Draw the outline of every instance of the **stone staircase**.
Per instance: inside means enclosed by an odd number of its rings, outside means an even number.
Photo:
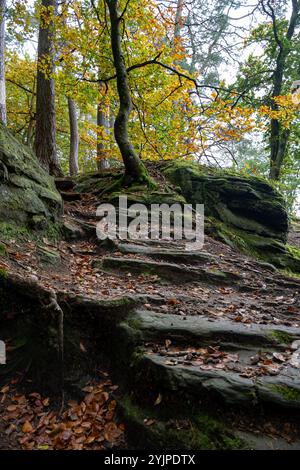
[[[229,409],[244,416],[266,414],[280,424],[292,416],[297,416],[300,405],[300,331],[299,304],[300,280],[284,277],[270,264],[255,261],[221,243],[207,238],[203,251],[186,251],[183,243],[169,240],[145,241],[134,240],[101,242],[95,238],[96,217],[81,212],[76,200],[68,199],[68,217],[75,227],[72,240],[87,238],[102,250],[100,258],[96,253],[90,257],[90,264],[95,273],[108,273],[119,278],[137,283],[154,279],[155,294],[133,295],[131,304],[122,309],[122,315],[105,315],[100,307],[94,306],[102,326],[101,346],[112,360],[113,369],[123,385],[123,390],[129,401],[120,406],[125,417],[145,438],[145,442],[158,444],[170,421],[164,417],[163,407],[177,411],[180,400],[188,401],[196,410],[200,403],[205,403],[205,412],[215,417],[215,412],[224,417]],[[237,446],[270,448],[267,434],[260,432],[258,441],[255,433],[241,431],[230,422],[227,424],[231,438],[240,440]],[[141,397],[145,395],[145,390],[149,389],[149,397],[157,396],[154,416]],[[273,444],[277,448],[290,448],[288,444],[278,435]],[[81,301],[80,314],[92,307],[86,298]],[[196,433],[205,431],[190,417]],[[154,424],[149,426],[141,418],[147,414]],[[72,192],[73,187],[64,184],[60,187]],[[212,445],[222,449],[224,444],[218,446],[212,438]],[[172,408],[170,401],[177,404]]]

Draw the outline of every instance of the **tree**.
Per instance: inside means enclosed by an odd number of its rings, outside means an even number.
[[[105,145],[107,141],[106,136],[110,133],[109,116],[109,107],[105,100],[105,95],[102,95],[97,106],[97,167],[99,171],[101,171],[109,167],[109,163],[106,157],[107,150]],[[100,83],[100,93],[105,88],[104,84]]]
[[[77,174],[79,170],[78,163],[78,156],[79,138],[77,118],[76,110],[76,106],[74,100],[68,96],[69,125],[70,123],[70,144],[69,163],[69,167],[70,175],[72,176]]]
[[[270,0],[261,0],[262,8],[266,15],[271,19],[274,39],[277,46],[277,55],[275,61],[275,67],[272,82],[273,82],[271,108],[276,113],[279,109],[279,105],[276,97],[282,95],[283,83],[285,69],[288,57],[293,50],[292,45],[292,41],[295,31],[300,19],[299,13],[300,11],[300,0],[291,0],[292,5],[291,13],[286,31],[284,35],[281,33],[278,20],[275,10]],[[278,118],[272,116],[270,124],[270,167],[269,178],[275,180],[279,180],[282,166],[286,155],[288,142],[290,134],[290,129],[284,127]]]
[[[56,125],[55,102],[55,88],[53,76],[54,70],[54,52],[53,48],[54,28],[54,21],[56,10],[56,0],[42,0],[42,4],[40,12],[40,21],[38,41],[37,89],[36,94],[36,125],[35,148],[38,159],[50,174],[57,176],[61,174],[59,166],[56,144]]]
[[[130,114],[132,110],[132,103],[128,81],[127,70],[122,50],[121,35],[121,31],[120,24],[124,16],[126,10],[126,6],[121,14],[118,9],[119,0],[105,0],[109,10],[111,31],[110,32],[112,52],[113,56],[117,82],[117,87],[120,103],[119,109],[114,126],[115,138],[120,150],[123,160],[125,168],[125,174],[124,183],[129,185],[135,182],[149,182],[149,177],[146,169],[137,154],[130,140],[128,132],[128,123]]]
[[[190,1],[176,0],[170,10],[152,0],[136,0],[113,2],[122,12],[118,22],[122,32],[117,53],[121,53],[127,89],[120,100],[119,92],[124,90],[124,81],[120,80],[120,67],[115,68],[112,58],[112,38],[113,28],[109,28],[108,5],[101,1],[87,0],[77,1],[60,4],[59,15],[50,15],[46,23],[55,22],[55,34],[51,65],[53,72],[49,72],[49,60],[41,63],[39,69],[46,73],[44,78],[53,78],[55,65],[56,116],[57,126],[56,142],[63,170],[68,172],[69,154],[69,117],[66,96],[75,101],[78,114],[78,130],[80,138],[79,159],[82,170],[95,168],[97,156],[104,156],[113,159],[125,156],[126,180],[149,179],[140,160],[174,159],[179,157],[196,159],[204,156],[209,161],[216,158],[213,146],[228,142],[251,130],[252,126],[250,111],[237,105],[238,99],[221,84],[211,86],[203,82],[199,70],[192,73],[184,68],[189,54],[183,42],[186,26],[186,15],[181,6],[191,5]],[[19,51],[14,60],[9,61],[7,71],[14,84],[9,83],[9,112],[14,116],[11,125],[26,141],[27,128],[31,136],[35,113],[32,105],[35,100],[34,74],[28,74],[29,61],[24,59]],[[108,114],[119,117],[115,126],[116,135],[126,127],[126,142],[121,142],[121,155],[106,128]],[[181,27],[178,37],[174,39],[175,26],[178,22]],[[138,169],[133,171],[134,176],[128,176],[135,165]],[[129,160],[125,152],[129,149]],[[96,111],[98,107],[98,126]]]
[[[5,72],[5,22],[6,4],[6,0],[0,0],[0,121],[6,124],[7,117],[6,114],[6,93]]]

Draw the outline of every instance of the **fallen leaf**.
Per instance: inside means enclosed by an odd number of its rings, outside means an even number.
[[[151,426],[156,423],[156,420],[154,419],[144,419],[144,424],[147,426]]]
[[[274,360],[275,359],[280,362],[285,362],[285,360],[286,360],[284,355],[280,353],[277,352],[273,353]]]
[[[162,401],[162,394],[159,393],[159,394],[154,404],[154,406],[155,406],[159,405]]]
[[[18,407],[16,406],[18,405],[10,405],[6,408],[7,410],[7,411],[11,412],[16,411]]]
[[[30,422],[29,421],[25,421],[25,422],[22,427],[22,432],[25,433],[31,433],[33,430],[33,428]]]
[[[177,305],[179,302],[177,299],[173,298],[167,300],[167,305]]]

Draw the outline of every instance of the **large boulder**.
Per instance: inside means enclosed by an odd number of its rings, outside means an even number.
[[[215,234],[228,244],[267,261],[280,268],[300,273],[300,252],[297,248],[286,245],[289,226],[289,219],[284,198],[266,181],[260,178],[248,176],[241,176],[228,171],[199,165],[194,163],[178,160],[160,163],[161,170],[168,180],[175,184],[188,202],[193,204],[200,203],[205,205],[206,227],[209,232]]]
[[[288,229],[288,216],[284,199],[272,186],[260,178],[239,176],[215,169],[188,163],[176,161],[163,166],[163,170],[170,180],[178,186],[183,194],[190,203],[205,203],[205,214],[220,220],[228,225],[260,235],[286,241]]]
[[[22,144],[7,128],[0,124],[0,196],[1,200],[0,209],[0,234],[3,238],[6,235],[11,235],[32,229],[45,230],[55,223],[62,211],[62,202],[61,197],[55,186],[54,179],[46,173],[29,147]]]

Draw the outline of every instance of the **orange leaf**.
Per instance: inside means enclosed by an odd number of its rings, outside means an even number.
[[[33,428],[30,422],[29,421],[25,421],[25,422],[22,427],[22,432],[25,433],[29,433],[33,432]]]

